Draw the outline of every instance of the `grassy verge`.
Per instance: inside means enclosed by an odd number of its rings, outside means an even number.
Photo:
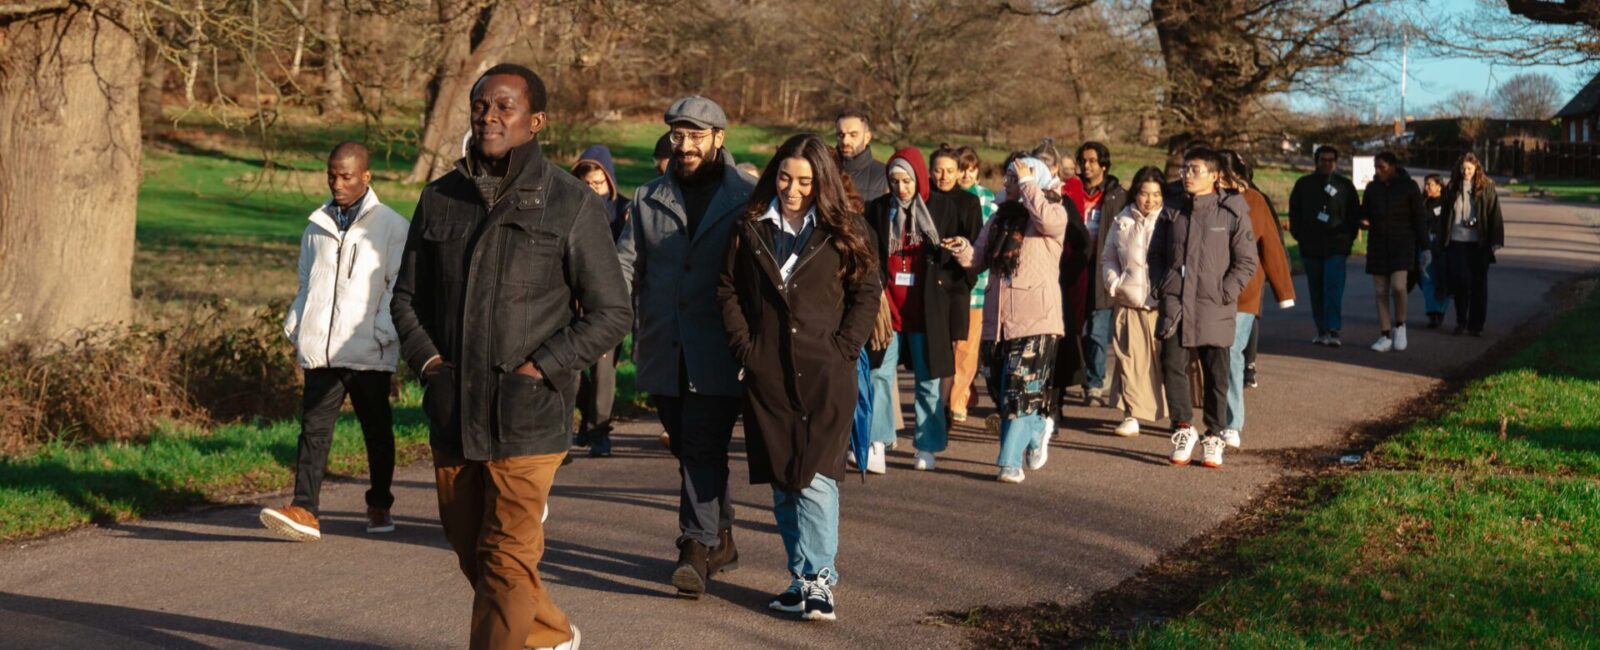
[[[1289,481],[1235,521],[1191,544],[1194,550],[1172,554],[1111,591],[1070,607],[1050,604],[955,613],[946,619],[974,627],[989,647],[1129,646],[1138,648],[1283,647],[1593,647],[1600,624],[1600,514],[1600,339],[1592,335],[1592,324],[1600,315],[1600,290],[1594,291],[1490,375],[1470,382],[1443,405],[1417,404],[1429,414],[1378,443],[1360,466],[1352,470],[1319,466],[1311,475]]]
[[[1600,184],[1592,180],[1549,180],[1512,183],[1506,187],[1520,194],[1528,194],[1541,195],[1563,202],[1586,203],[1600,203]]]
[[[1308,647],[1370,643],[1389,645],[1585,647],[1594,641],[1600,622],[1600,543],[1600,344],[1591,330],[1600,313],[1600,293],[1592,293],[1580,307],[1562,317],[1545,335],[1511,358],[1502,370],[1470,384],[1443,415],[1417,424],[1379,445],[1372,454],[1378,469],[1335,479],[1334,496],[1279,532],[1247,543],[1240,554],[1253,571],[1212,588],[1194,611],[1164,624],[1141,627],[1115,643],[1144,647],[1212,647],[1217,645]]]
[[[295,420],[228,425],[205,431],[175,428],[152,435],[148,440],[135,444],[104,443],[86,446],[49,446],[23,458],[0,460],[0,541],[28,538],[71,529],[85,524],[130,520],[236,496],[281,490],[291,486],[299,427]],[[410,462],[426,456],[427,426],[420,409],[421,390],[414,384],[406,384],[395,402],[395,432],[400,463]],[[344,415],[338,421],[328,464],[329,475],[360,475],[367,471],[364,442],[354,416]]]

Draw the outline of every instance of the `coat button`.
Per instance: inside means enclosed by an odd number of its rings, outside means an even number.
[[[798,328],[792,327],[791,329],[791,333],[798,333]]]

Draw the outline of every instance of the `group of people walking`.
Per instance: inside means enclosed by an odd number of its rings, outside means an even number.
[[[837,618],[839,487],[849,465],[880,475],[900,437],[899,368],[913,374],[912,468],[934,471],[952,425],[976,411],[978,376],[995,408],[997,479],[1014,484],[1045,465],[1068,387],[1123,414],[1115,433],[1137,436],[1142,422],[1171,424],[1174,464],[1188,464],[1198,443],[1206,466],[1221,467],[1225,447],[1239,447],[1253,336],[1266,283],[1286,308],[1295,294],[1276,216],[1238,153],[1199,147],[1187,151],[1176,183],[1152,166],[1139,169],[1126,189],[1113,174],[1110,148],[1090,141],[1065,158],[1050,143],[1006,157],[1000,195],[978,184],[980,160],[971,147],[903,148],[881,163],[871,155],[871,118],[856,109],[838,114],[832,146],[813,133],[791,136],[755,176],[739,170],[724,146],[729,122],[720,106],[704,96],[686,96],[668,106],[655,156],[660,176],[623,197],[606,147],[585,150],[569,173],[546,158],[535,136],[547,125],[545,85],[530,69],[505,63],[485,71],[471,91],[471,133],[456,169],[425,187],[409,226],[371,192],[367,150],[358,143],[339,144],[327,161],[331,199],[313,214],[302,241],[299,290],[284,327],[307,373],[294,502],[260,513],[266,527],[297,540],[320,538],[317,495],[336,413],[349,393],[368,441],[373,484],[367,495],[369,533],[391,531],[393,444],[388,402],[392,374],[402,356],[423,382],[441,524],[474,593],[470,630],[472,648],[578,648],[582,635],[550,598],[537,572],[551,486],[574,441],[598,458],[611,455],[610,412],[620,343],[631,330],[637,387],[649,395],[679,467],[678,559],[669,581],[684,598],[698,598],[717,574],[738,567],[728,453],[735,424],[743,420],[751,483],[771,485],[773,514],[787,557],[788,583],[767,606],[811,621]],[[1406,259],[1448,272],[1464,328],[1482,331],[1483,276],[1501,237],[1498,208],[1475,162],[1424,200],[1392,158],[1364,205],[1320,150],[1317,173],[1297,183],[1290,213],[1311,282],[1319,343],[1337,342],[1344,260],[1358,224],[1367,222],[1385,259],[1369,268],[1396,303],[1383,326],[1393,348],[1404,349]],[[1195,402],[1204,406],[1204,436],[1193,420]]]

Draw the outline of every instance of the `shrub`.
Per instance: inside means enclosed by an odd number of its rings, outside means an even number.
[[[70,444],[140,440],[164,421],[180,421],[203,425],[252,417],[279,417],[296,412],[300,379],[292,348],[284,339],[279,326],[280,304],[241,313],[224,301],[199,306],[181,323],[164,327],[99,328],[83,331],[75,339],[45,344],[16,344],[0,349],[0,455],[19,455],[46,441]]]

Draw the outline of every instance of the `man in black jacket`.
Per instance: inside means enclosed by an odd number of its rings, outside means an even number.
[[[1307,280],[1313,317],[1319,333],[1312,343],[1336,347],[1341,346],[1342,302],[1346,278],[1346,263],[1359,227],[1359,202],[1354,183],[1335,171],[1340,153],[1331,146],[1321,146],[1315,152],[1316,172],[1299,178],[1290,195],[1290,230],[1297,243]]]
[[[870,117],[861,109],[847,108],[839,113],[836,119],[836,146],[843,169],[851,178],[857,192],[865,203],[889,193],[885,165],[873,158],[870,147],[873,138]]]
[[[631,307],[600,197],[577,179],[546,160],[535,136],[546,124],[546,93],[541,79],[523,66],[504,64],[490,68],[477,81],[471,95],[471,147],[453,171],[424,188],[411,224],[392,307],[404,357],[424,382],[423,408],[429,420],[442,528],[475,592],[470,627],[470,648],[576,648],[579,633],[550,599],[536,571],[544,542],[542,518],[555,473],[567,451],[579,373],[620,342],[631,318]]]
[[[1086,195],[1084,221],[1089,232],[1088,263],[1090,290],[1084,308],[1088,315],[1083,336],[1084,361],[1086,368],[1083,390],[1086,405],[1096,402],[1106,406],[1104,397],[1105,365],[1112,338],[1112,302],[1102,273],[1100,256],[1110,224],[1127,204],[1128,198],[1117,177],[1109,173],[1112,166],[1111,152],[1104,143],[1089,141],[1080,146],[1076,153],[1081,181]]]

